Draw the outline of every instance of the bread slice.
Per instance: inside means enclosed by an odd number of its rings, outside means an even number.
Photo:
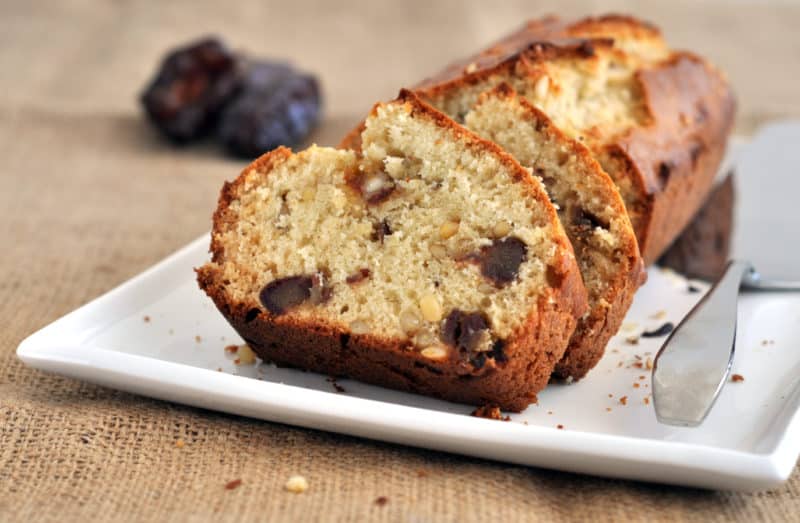
[[[521,97],[507,84],[502,83],[496,88],[481,95],[476,105],[467,111],[463,118],[466,127],[502,147],[542,180],[551,199],[557,206],[559,218],[573,246],[589,299],[589,310],[580,320],[563,358],[556,367],[555,374],[561,377],[580,379],[601,359],[608,340],[616,333],[630,305],[644,273],[636,239],[623,203],[615,186],[584,146],[564,135],[545,114]]]
[[[655,27],[628,16],[611,15],[568,23],[553,17],[532,21],[478,54],[453,64],[414,89],[421,97],[460,122],[482,93],[502,83],[508,83],[526,100],[544,112],[562,132],[586,145],[620,189],[646,264],[653,263],[683,229],[705,200],[724,152],[735,109],[733,96],[723,75],[703,59],[691,53],[670,50]]]
[[[198,269],[198,281],[226,318],[261,358],[281,364],[473,404],[491,403],[516,412],[526,407],[546,384],[579,319],[587,309],[587,298],[572,248],[541,183],[499,147],[467,131],[406,91],[394,102],[376,105],[364,125],[362,152],[313,147],[296,155],[282,147],[255,160],[235,181],[224,186],[214,218],[211,247],[212,261]]]

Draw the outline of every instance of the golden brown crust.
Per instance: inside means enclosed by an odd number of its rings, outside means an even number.
[[[198,282],[229,322],[261,358],[280,364],[338,376],[346,376],[370,383],[476,405],[493,403],[508,411],[520,411],[536,399],[536,393],[546,385],[556,363],[562,356],[578,318],[587,310],[586,293],[569,242],[563,233],[556,239],[558,256],[554,264],[553,286],[539,298],[537,306],[526,313],[526,319],[507,340],[504,348],[505,362],[489,361],[478,370],[455,359],[438,362],[426,358],[411,348],[408,341],[382,337],[370,334],[356,334],[321,320],[303,320],[291,315],[275,315],[263,309],[254,295],[239,301],[231,297],[219,263],[225,259],[224,247],[219,239],[220,233],[236,223],[230,205],[244,189],[246,175],[254,169],[267,175],[274,166],[290,157],[291,151],[281,148],[263,156],[247,167],[234,182],[224,185],[214,217],[211,246],[212,262],[196,270]],[[396,103],[405,103],[411,112],[430,119],[475,150],[496,156],[529,190],[532,197],[541,201],[544,209],[550,209],[549,218],[551,225],[561,228],[555,211],[528,171],[495,144],[483,140],[462,128],[409,92],[402,92]]]
[[[337,146],[342,149],[350,149],[358,152],[361,148],[361,135],[365,128],[365,122],[363,119],[358,125],[345,135]]]
[[[702,59],[690,53],[680,52],[652,68],[640,70],[637,74],[652,121],[651,125],[634,128],[626,135],[607,145],[625,158],[629,171],[622,175],[635,180],[642,193],[643,219],[635,227],[646,264],[653,263],[677,237],[696,213],[710,192],[714,178],[723,156],[735,113],[735,101],[727,84],[713,68]]]
[[[645,264],[653,263],[694,215],[707,195],[723,153],[735,110],[733,95],[721,74],[702,59],[689,53],[675,52],[663,62],[639,71],[635,79],[645,98],[646,121],[621,137],[610,136],[595,154],[620,167],[619,171],[610,173],[617,183],[623,178],[636,194],[633,202],[626,201]],[[449,91],[475,85],[494,75],[513,75],[515,71],[530,69],[530,64],[560,58],[591,58],[598,49],[613,46],[611,37],[659,40],[658,29],[631,17],[610,15],[567,24],[554,17],[531,22],[474,56],[455,63],[417,86],[414,90],[425,99],[437,98]],[[662,165],[670,167],[666,178],[658,175]],[[695,158],[686,164],[686,157]]]

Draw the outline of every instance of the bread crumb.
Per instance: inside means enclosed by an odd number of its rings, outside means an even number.
[[[558,424],[557,427],[557,429],[563,430],[564,429],[564,425],[562,424]]]
[[[621,331],[624,332],[633,332],[638,328],[638,324],[634,322],[627,322],[622,324]]]
[[[613,398],[613,394],[609,393],[608,396],[608,398]]]
[[[606,411],[609,412],[613,411],[612,410],[612,408],[610,407],[606,407]]]
[[[239,348],[239,346],[237,345],[226,345],[224,349],[225,352],[230,353],[232,354],[237,352]]]
[[[183,439],[179,438],[175,441],[175,446],[180,449],[181,447],[182,449],[185,445],[185,443]]]
[[[649,397],[644,397],[643,400],[644,404],[647,405],[651,402],[650,401]]]
[[[144,317],[143,315],[143,320],[145,323],[149,323],[151,320],[150,316],[146,315]]]
[[[731,377],[731,381],[734,382],[741,382],[745,379],[743,375],[736,373],[738,374],[733,374]]]
[[[651,357],[648,357],[646,360],[646,367],[648,370],[652,370],[654,366],[654,363]]]
[[[242,484],[242,480],[240,479],[235,479],[230,481],[225,485],[225,489],[228,490],[232,490],[237,488]]]
[[[202,341],[202,340],[201,336],[197,335],[196,334],[195,338],[194,338],[197,343],[201,343]]]
[[[623,405],[627,405],[627,396],[623,396],[619,398],[619,403]]]
[[[344,393],[346,392],[345,388],[338,384],[335,378],[333,377],[329,377],[325,380],[332,384],[333,387],[337,393]]]
[[[639,337],[637,336],[630,336],[625,338],[625,342],[631,345],[638,345],[639,343]]]
[[[389,499],[385,496],[381,496],[377,498],[376,498],[374,503],[378,506],[384,506],[388,503]]]
[[[642,362],[638,361],[634,363],[633,362],[632,367],[639,369],[641,369],[645,366],[644,365]]]
[[[499,407],[495,405],[488,404],[477,408],[471,412],[470,416],[478,417],[486,419],[498,420],[503,421],[510,421],[510,416],[503,417],[501,411]]]
[[[634,388],[639,388],[640,386],[640,384],[638,382],[634,382],[633,385]]]
[[[657,320],[664,319],[667,315],[666,311],[662,310],[657,311],[657,312],[650,316],[650,318]]]
[[[285,489],[290,492],[297,494],[303,493],[307,490],[309,486],[307,480],[302,476],[298,475],[294,475],[289,478],[285,484]]]

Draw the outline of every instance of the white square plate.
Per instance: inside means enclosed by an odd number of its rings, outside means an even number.
[[[674,273],[651,268],[647,283],[638,293],[620,334],[610,341],[606,356],[585,380],[568,385],[550,385],[540,395],[538,404],[504,422],[469,417],[470,407],[345,380],[337,382],[346,391],[339,393],[325,376],[262,364],[239,366],[223,347],[243,342],[195,284],[193,269],[207,260],[208,236],[204,236],[135,278],[28,337],[18,348],[18,357],[33,367],[152,397],[262,419],[509,462],[591,474],[720,489],[754,490],[773,487],[788,479],[800,453],[800,350],[800,293],[750,294],[741,296],[734,371],[746,378],[741,382],[727,384],[707,420],[698,428],[678,428],[657,424],[650,399],[650,374],[646,361],[655,355],[664,338],[641,338],[637,345],[625,339],[669,321],[677,323],[703,294],[688,291],[688,282]]]

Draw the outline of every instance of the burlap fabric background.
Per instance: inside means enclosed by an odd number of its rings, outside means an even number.
[[[265,55],[290,58],[321,75],[327,96],[326,121],[315,140],[332,144],[377,98],[390,98],[401,84],[420,78],[462,52],[473,49],[549,8],[524,0],[490,8],[480,3],[377,2],[306,5],[296,1],[277,6],[264,1],[203,3],[54,2],[50,5],[19,1],[0,5],[0,235],[3,245],[0,268],[0,521],[139,520],[364,521],[589,520],[799,521],[800,475],[796,472],[787,485],[767,494],[720,493],[608,480],[475,460],[256,421],[155,401],[26,369],[13,354],[23,337],[131,277],[206,230],[221,182],[234,176],[242,164],[223,159],[212,144],[177,151],[161,143],[141,118],[135,98],[165,48],[206,32],[220,32],[231,44]],[[743,2],[672,2],[646,8],[632,2],[581,2],[557,8],[572,14],[632,9],[660,23],[674,43],[706,53],[729,73],[741,99],[739,132],[751,130],[760,120],[789,115],[800,116],[798,64],[800,7],[780,3],[762,8]],[[306,475],[311,488],[303,495],[287,494],[281,486],[292,473]],[[241,487],[226,491],[225,483],[240,477]],[[389,501],[381,507],[373,501],[382,495]]]

